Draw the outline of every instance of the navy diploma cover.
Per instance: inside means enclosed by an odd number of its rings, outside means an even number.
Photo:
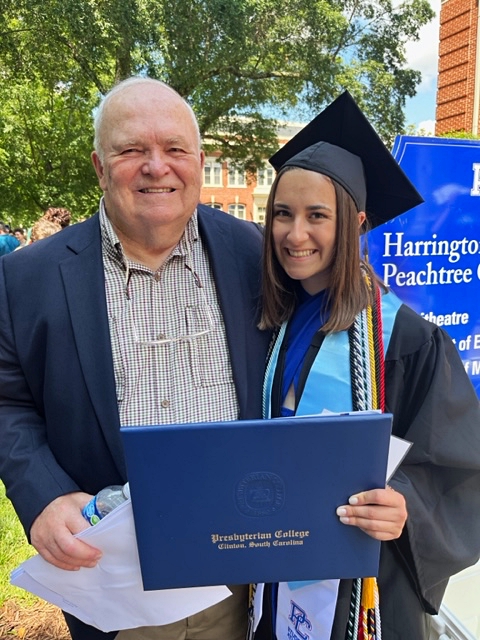
[[[335,511],[355,492],[386,486],[385,482],[392,418],[391,414],[358,414],[304,417],[122,428],[139,555],[145,590],[196,586],[377,576],[381,544],[357,528],[340,523]]]

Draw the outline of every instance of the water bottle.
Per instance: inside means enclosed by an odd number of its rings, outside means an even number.
[[[103,488],[98,494],[92,498],[82,510],[82,514],[91,525],[97,524],[100,520],[130,497],[129,486],[127,482],[124,486],[118,485],[113,485]]]

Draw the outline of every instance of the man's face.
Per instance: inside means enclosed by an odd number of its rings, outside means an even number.
[[[190,112],[177,95],[161,85],[141,84],[126,89],[112,99],[106,108],[102,131],[103,163],[95,151],[92,155],[100,186],[104,192],[107,213],[115,228],[127,236],[134,237],[139,228],[146,229],[164,225],[185,226],[199,202],[204,156],[199,147],[198,135]]]

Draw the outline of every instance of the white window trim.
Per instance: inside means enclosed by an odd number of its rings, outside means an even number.
[[[203,170],[203,187],[214,188],[223,188],[223,167],[221,163],[218,158],[214,157],[206,157]],[[215,169],[218,168],[219,170],[219,176],[220,180],[218,184],[216,184],[213,182],[206,182],[206,174],[205,169],[210,166],[210,178],[213,176],[215,179]]]

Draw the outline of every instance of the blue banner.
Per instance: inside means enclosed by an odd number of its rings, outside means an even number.
[[[422,204],[373,230],[367,235],[370,260],[376,271],[403,301],[428,320],[442,327],[449,333],[456,345],[472,383],[480,396],[480,141],[439,138],[398,136],[392,153],[425,200]]]

